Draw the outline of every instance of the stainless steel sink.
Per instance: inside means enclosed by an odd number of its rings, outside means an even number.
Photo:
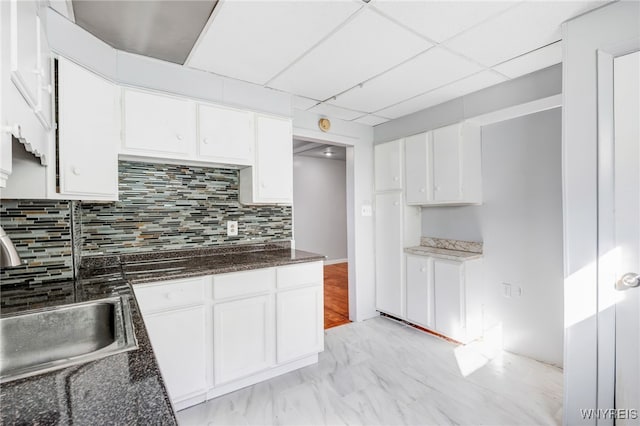
[[[137,348],[128,298],[115,297],[94,301],[29,311],[0,318],[0,383],[6,382],[98,359],[103,357]]]

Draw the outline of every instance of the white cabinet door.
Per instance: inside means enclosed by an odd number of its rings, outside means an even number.
[[[38,97],[38,66],[39,62],[38,41],[40,29],[40,22],[37,12],[37,5],[35,1],[11,0],[10,11],[11,35],[10,51],[11,69],[11,79],[31,107],[36,109]]]
[[[37,99],[36,114],[45,129],[51,129],[53,121],[53,75],[52,58],[46,35],[43,29],[38,30],[38,92]]]
[[[289,119],[260,115],[256,115],[256,152],[257,150],[255,185],[254,193],[256,197],[255,202],[292,203],[292,175],[293,171],[292,148],[292,127]]]
[[[84,199],[107,199],[118,200],[118,167],[117,148],[119,132],[118,107],[118,91],[114,85],[98,76],[71,62],[60,58],[58,63],[59,83],[58,91],[59,101],[59,145],[60,193]]]
[[[274,349],[275,335],[273,305],[273,296],[261,296],[229,302],[219,303],[213,307],[214,317],[213,321],[214,353],[214,379],[216,385],[232,381],[252,374],[268,368],[274,364]]]
[[[323,314],[323,296],[322,285],[280,292],[277,296],[277,362],[282,363],[322,351],[324,345]]]
[[[199,137],[198,146],[198,155],[201,159],[223,163],[243,165],[253,165],[254,154],[253,150],[255,137],[252,112],[208,105],[200,104],[198,108]]]
[[[377,145],[374,147],[375,166],[375,191],[382,191],[402,189],[402,140],[397,140]]]
[[[433,130],[433,188],[435,201],[456,201],[461,199],[461,158],[460,147],[461,143],[460,132],[460,124],[449,126]]]
[[[406,255],[406,289],[407,319],[412,322],[425,327],[434,328],[434,297],[432,259],[422,256]]]
[[[405,196],[408,204],[423,204],[428,202],[431,198],[432,191],[429,173],[430,168],[429,147],[430,132],[426,132],[406,138],[405,141]]]
[[[128,89],[124,89],[124,131],[123,152],[129,152],[140,155],[167,157],[186,157],[195,153],[196,114],[194,102],[187,100]]]
[[[434,259],[433,263],[434,267],[435,303],[435,328],[441,333],[454,339],[463,340],[465,336],[465,328],[466,320],[465,315],[464,298],[463,265],[459,262],[438,259]]]
[[[175,402],[207,391],[206,374],[206,337],[205,326],[206,322],[204,305],[190,308],[148,315],[144,316],[145,325],[164,380],[170,397]]]
[[[404,299],[402,278],[403,260],[403,228],[402,219],[403,213],[402,192],[376,194],[375,211],[375,244],[376,296],[376,308],[389,314],[401,317],[403,316],[403,299]]]

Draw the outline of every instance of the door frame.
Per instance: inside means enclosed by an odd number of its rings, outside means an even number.
[[[356,258],[355,241],[355,228],[356,212],[354,168],[355,158],[355,145],[358,139],[353,137],[348,136],[324,133],[294,127],[293,132],[293,139],[302,141],[311,142],[344,147],[346,151],[346,191],[347,241],[348,283],[348,294],[349,320],[355,322],[366,318],[358,315],[358,309],[356,284],[355,275]],[[294,233],[294,243],[295,241],[295,231]],[[293,207],[295,210],[295,203]]]
[[[614,238],[615,214],[614,210],[615,202],[614,189],[615,154],[614,85],[614,59],[640,50],[640,39],[632,39],[597,50],[597,144],[598,148],[597,159],[597,202],[598,206],[597,239],[598,260],[597,269],[597,408],[615,408],[616,348],[616,313],[615,304],[617,293],[613,284],[616,278],[615,265],[607,261],[607,255],[615,250],[616,242]],[[613,424],[613,418],[609,419],[598,419],[597,424]]]

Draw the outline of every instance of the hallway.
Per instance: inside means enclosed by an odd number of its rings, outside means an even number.
[[[348,263],[344,262],[331,265],[324,265],[324,328],[327,329],[337,326],[349,323],[348,278]]]

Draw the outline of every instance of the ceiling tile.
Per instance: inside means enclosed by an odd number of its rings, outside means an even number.
[[[433,89],[480,71],[482,67],[460,56],[439,47],[435,47],[413,59],[388,72],[365,83],[362,88],[357,87],[337,97],[336,101],[330,101],[331,104],[362,111],[372,112]]]
[[[505,81],[508,79],[493,71],[487,70],[473,75],[464,79],[413,98],[377,112],[380,115],[393,118],[397,118],[436,105]]]
[[[511,60],[497,66],[493,67],[493,69],[511,78],[515,78],[562,62],[562,46],[560,42],[555,43],[547,46]]]
[[[514,6],[515,2],[497,1],[433,1],[423,0],[417,1],[375,0],[371,4],[380,11],[426,37],[437,42],[441,42],[486,19]]]
[[[359,111],[355,111],[334,106],[326,104],[320,104],[308,110],[314,113],[326,115],[331,118],[334,118],[344,120],[352,120],[363,115],[364,113]]]
[[[214,12],[215,16],[202,36],[187,62],[188,66],[259,84],[265,83],[337,27],[362,6],[354,1],[322,1],[306,2],[284,1],[228,1],[220,3]]]
[[[299,96],[293,95],[292,98],[292,105],[293,109],[302,110],[307,110],[312,107],[318,104],[319,102],[317,100]]]
[[[389,119],[369,114],[352,121],[358,123],[373,126],[389,121]]]
[[[420,37],[396,24],[372,10],[364,9],[356,17],[269,83],[268,86],[295,94],[317,99],[327,99],[360,83],[429,48],[431,44]]]
[[[574,16],[601,5],[607,2],[561,1],[552,2],[542,1],[538,2],[525,2],[461,34],[446,42],[446,46],[467,56],[487,66],[492,66],[546,45],[561,39],[560,24]]]

